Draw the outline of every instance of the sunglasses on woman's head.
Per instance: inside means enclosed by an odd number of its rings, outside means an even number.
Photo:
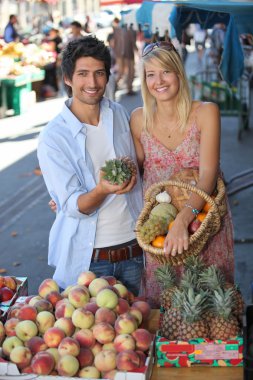
[[[144,57],[154,50],[154,49],[159,48],[169,51],[175,51],[177,52],[174,46],[171,42],[163,41],[157,41],[155,42],[150,44],[145,47],[142,53],[142,57]]]

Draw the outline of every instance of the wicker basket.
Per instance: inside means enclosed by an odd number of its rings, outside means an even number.
[[[225,190],[225,186],[221,178],[218,178],[217,183],[217,195],[214,199],[204,192],[196,187],[180,181],[165,181],[152,185],[147,191],[145,195],[145,202],[144,207],[138,218],[136,225],[136,236],[139,244],[145,251],[149,253],[161,264],[169,263],[174,266],[183,264],[186,258],[191,255],[197,256],[201,251],[210,237],[214,235],[219,231],[221,224],[221,217],[226,213]],[[147,244],[143,242],[139,233],[140,228],[148,218],[153,207],[154,207],[158,204],[155,198],[157,194],[165,190],[169,186],[176,186],[187,190],[200,196],[211,205],[207,215],[196,232],[190,236],[188,249],[181,254],[177,254],[176,256],[164,255],[163,249],[154,247],[150,244]]]

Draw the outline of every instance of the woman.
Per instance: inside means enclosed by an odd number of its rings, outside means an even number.
[[[180,56],[171,43],[167,42],[156,42],[145,47],[142,55],[141,80],[143,103],[143,108],[138,108],[132,112],[130,123],[140,168],[143,172],[143,181],[144,193],[152,184],[163,180],[167,180],[175,173],[184,168],[199,168],[199,180],[196,186],[209,194],[213,193],[220,170],[219,166],[220,146],[220,116],[218,106],[212,103],[204,103],[192,100],[183,65]],[[227,279],[233,282],[234,268],[233,239],[233,232],[230,211],[224,218],[221,230],[207,244],[201,254],[205,263],[209,265],[214,263],[224,271]],[[205,202],[201,197],[193,193],[184,208],[179,212],[171,229],[165,240],[164,250],[166,255],[180,255],[188,247],[189,241],[188,226],[202,208]],[[154,276],[154,271],[159,264],[148,254],[146,254],[146,279],[148,279],[148,286],[144,285],[144,293],[153,308],[159,306],[159,287]],[[178,273],[181,274],[182,268],[178,268]]]

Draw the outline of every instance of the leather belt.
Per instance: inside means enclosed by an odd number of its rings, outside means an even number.
[[[137,243],[133,245],[128,245],[124,247],[116,248],[112,247],[102,248],[98,248],[93,250],[92,259],[93,262],[97,262],[102,260],[106,260],[112,263],[126,260],[143,255],[143,250]]]

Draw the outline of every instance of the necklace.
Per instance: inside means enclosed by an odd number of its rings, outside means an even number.
[[[158,113],[156,113],[156,116],[160,127],[164,134],[165,131],[166,133],[168,128],[166,124],[166,127],[165,124],[162,123],[159,117]],[[176,127],[174,124],[174,126],[169,132],[169,134],[167,134],[167,138],[170,139],[172,136],[174,132],[177,128],[177,124]]]

